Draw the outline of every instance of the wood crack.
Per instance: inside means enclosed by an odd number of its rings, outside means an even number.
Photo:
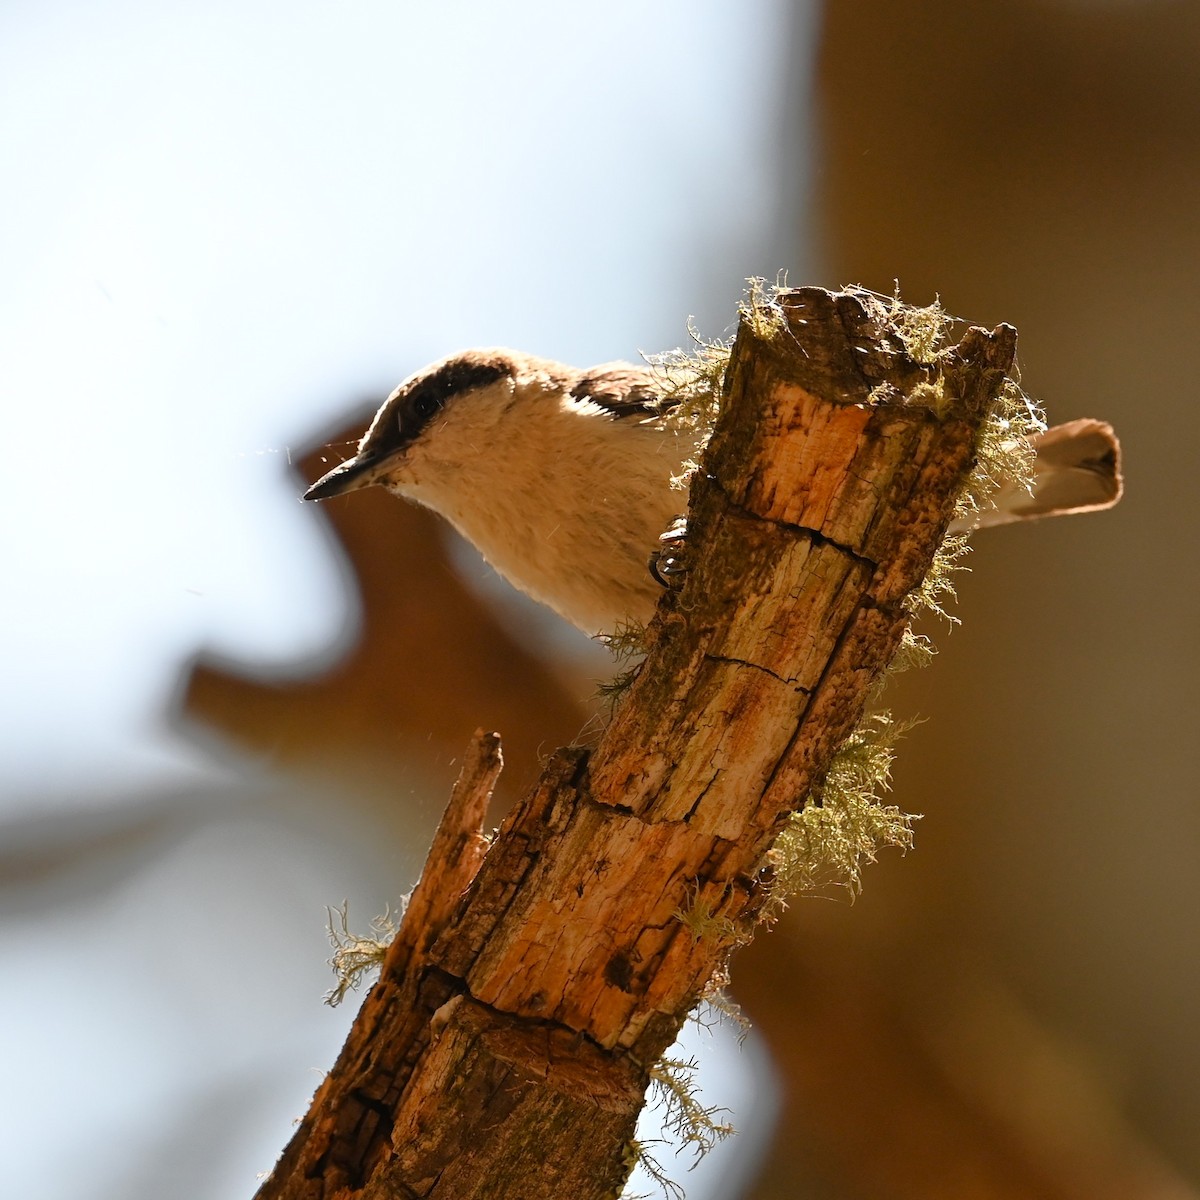
[[[761,664],[734,657],[706,653],[704,657],[706,661],[742,667],[761,672],[799,693],[810,695],[813,689],[797,685],[795,677],[785,677]]]

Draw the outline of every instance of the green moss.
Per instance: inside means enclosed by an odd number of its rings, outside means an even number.
[[[710,900],[700,895],[698,884],[690,893],[685,904],[671,915],[689,930],[694,941],[717,939],[732,945],[749,941],[752,935],[746,928],[728,917],[717,915],[716,908]]]
[[[644,357],[659,381],[666,404],[662,421],[664,425],[696,438],[701,449],[706,442],[715,424],[723,391],[725,374],[731,351],[731,343],[720,339],[707,339],[700,335],[690,317],[686,327],[690,345]],[[687,486],[688,470],[696,469],[693,463],[685,465],[685,472],[673,483],[680,488]]]
[[[770,284],[762,277],[748,277],[739,310],[739,318],[760,341],[771,342],[787,330],[787,318],[778,297],[787,287],[786,272],[779,272],[774,284]]]
[[[669,406],[663,417],[663,423],[697,438],[697,453],[703,449],[714,427],[719,409],[732,346],[732,341],[702,337],[690,317],[686,326],[690,345],[661,353],[645,356],[645,360],[660,379],[664,396]],[[777,298],[786,281],[781,275],[774,286],[757,277],[749,278],[739,309],[740,320],[761,340],[770,341],[787,328],[786,316]],[[696,460],[684,462],[684,470],[671,481],[676,488],[685,489],[698,465]]]
[[[886,677],[914,668],[920,669],[930,665],[937,652],[935,646],[927,636],[915,633],[910,626],[905,627],[900,644],[892,661],[884,675]]]
[[[948,336],[956,321],[944,311],[938,298],[930,305],[924,307],[908,305],[901,301],[898,280],[893,295],[888,300],[888,315],[910,358],[919,364],[933,365],[946,346]]]
[[[1024,393],[1016,379],[1011,376],[1005,380],[991,411],[981,426],[976,443],[976,462],[957,501],[954,516],[965,519],[987,507],[991,497],[1000,487],[1011,483],[1032,492],[1035,452],[1032,440],[1047,429],[1045,416],[1039,405]]]
[[[954,515],[965,518],[985,507],[992,493],[1010,482],[1030,489],[1035,455],[1031,440],[1047,428],[1042,408],[1022,391],[1016,371],[1003,384],[990,412],[980,428],[976,444],[976,463],[963,488]],[[913,361],[931,367],[954,348],[949,341],[950,332],[963,322],[945,312],[938,300],[926,307],[905,305],[900,299],[898,282],[893,296],[886,299],[889,319]],[[906,403],[922,403],[943,417],[948,408],[940,378],[916,386],[906,399]]]
[[[939,374],[934,380],[920,383],[913,387],[904,398],[904,403],[909,406],[928,408],[940,420],[944,419],[952,409],[952,402],[946,393],[944,376]]]
[[[772,898],[763,913],[769,919],[781,913],[790,895],[841,887],[853,898],[860,892],[862,865],[873,861],[884,847],[912,848],[914,816],[881,801],[882,794],[890,788],[891,767],[894,760],[894,743],[914,724],[897,722],[887,711],[866,714],[834,756],[825,778],[790,819],[769,854],[775,877]]]
[[[936,551],[930,567],[920,584],[908,594],[904,601],[905,607],[914,616],[926,612],[933,613],[951,624],[958,624],[959,620],[945,609],[946,602],[957,598],[954,582],[955,574],[969,570],[961,560],[971,551],[967,533],[947,534]]]

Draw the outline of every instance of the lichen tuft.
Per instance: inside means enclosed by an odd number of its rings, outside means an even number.
[[[731,1124],[716,1120],[717,1115],[729,1111],[719,1106],[707,1106],[702,1103],[695,1081],[695,1075],[699,1065],[694,1058],[685,1060],[663,1057],[649,1071],[656,1102],[664,1109],[664,1128],[676,1141],[681,1149],[690,1148],[698,1159],[716,1144],[736,1131]]]
[[[882,793],[889,790],[895,743],[915,722],[897,722],[888,712],[867,713],[835,755],[824,779],[789,820],[768,856],[774,875],[771,899],[763,910],[767,920],[778,916],[792,895],[842,887],[853,899],[861,890],[862,865],[875,861],[880,850],[889,846],[907,850],[913,845],[913,822],[919,818],[880,801]]]
[[[968,518],[988,507],[993,494],[1006,484],[1012,484],[1032,492],[1035,457],[1034,439],[1047,429],[1044,412],[1038,404],[1025,394],[1015,377],[1006,378],[991,411],[982,424],[976,442],[976,462],[957,501],[954,513],[955,518]]]
[[[945,312],[938,296],[929,306],[914,306],[906,304],[901,300],[899,284],[896,280],[893,295],[889,299],[889,317],[909,356],[915,362],[925,365],[933,365],[946,347],[949,334],[957,320]]]
[[[348,902],[344,901],[337,909],[328,909],[328,934],[335,951],[329,961],[338,982],[324,997],[324,1002],[332,1007],[339,1005],[350,991],[355,990],[374,972],[380,968],[388,947],[395,935],[408,903],[408,895],[401,899],[399,914],[393,916],[390,907],[381,915],[373,919],[370,926],[373,937],[353,934],[348,927]]]

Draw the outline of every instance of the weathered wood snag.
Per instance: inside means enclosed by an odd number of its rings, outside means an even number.
[[[1015,331],[972,329],[933,365],[913,361],[895,324],[893,306],[864,291],[790,290],[742,321],[729,365],[718,426],[691,488],[686,581],[664,597],[649,632],[646,662],[597,746],[557,751],[531,795],[514,809],[489,846],[479,834],[484,802],[499,765],[495,739],[477,738],[415,895],[346,1045],[259,1197],[316,1199],[612,1197],[621,1187],[649,1072],[761,906],[771,883],[767,853],[785,821],[820,781],[835,750],[855,726],[909,619],[903,602],[928,569],[973,456],[977,430],[1014,360]],[[677,914],[699,906],[714,915],[710,934],[695,938]]]

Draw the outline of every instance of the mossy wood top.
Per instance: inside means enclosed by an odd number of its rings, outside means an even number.
[[[791,813],[803,803],[856,723],[910,620],[904,601],[930,566],[973,458],[979,427],[1014,360],[1015,331],[969,329],[959,344],[926,363],[911,357],[895,306],[865,291],[786,290],[743,316],[731,356],[718,424],[691,486],[685,581],[664,596],[647,636],[647,659],[596,747],[557,751],[531,795],[511,812],[490,846],[479,835],[485,802],[500,765],[494,739],[477,739],[401,928],[343,1049],[260,1198],[430,1197],[438,1200],[614,1197],[627,1173],[635,1125],[652,1067],[760,911],[770,887],[769,848]],[[706,913],[700,937],[680,913]]]

